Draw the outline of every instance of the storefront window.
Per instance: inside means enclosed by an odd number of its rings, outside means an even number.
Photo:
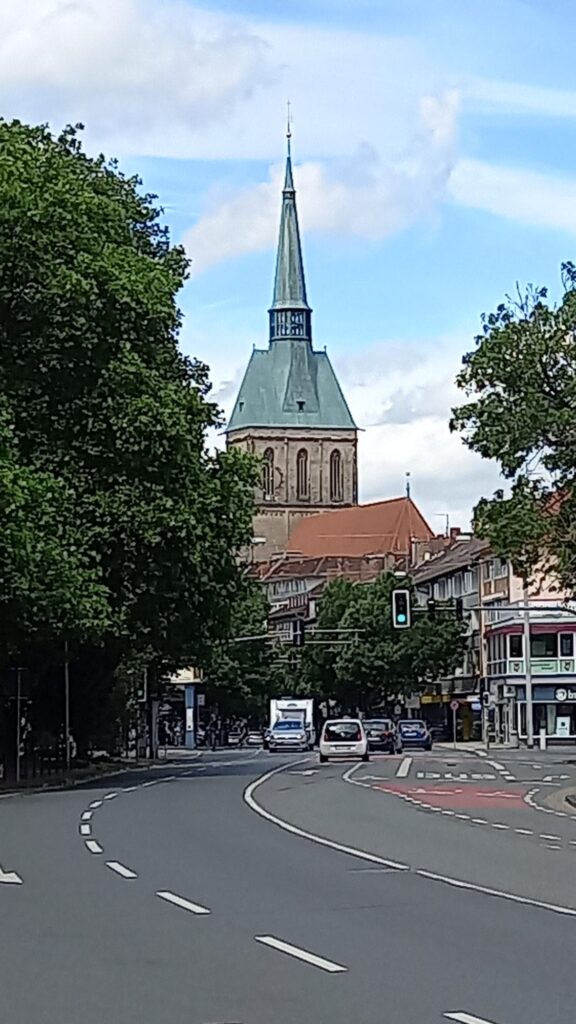
[[[513,659],[519,659],[523,657],[523,637],[519,634],[513,634],[509,636],[509,656]]]
[[[554,633],[542,633],[531,636],[531,658],[557,658],[557,635]]]
[[[571,634],[561,634],[560,639],[560,649],[561,657],[573,657],[574,643],[574,636]]]

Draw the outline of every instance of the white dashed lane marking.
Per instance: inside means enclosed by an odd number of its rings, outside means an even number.
[[[95,854],[99,854],[103,853],[103,847],[95,840],[91,839],[85,841],[86,847],[90,853]]]
[[[114,861],[110,861],[105,864],[109,868],[125,879],[134,879],[138,877],[136,873],[121,863]]]
[[[212,913],[209,909],[194,903],[169,891],[159,891],[155,894],[165,901],[190,912],[196,915],[209,915]]]
[[[449,1013],[445,1013],[444,1017],[449,1020],[456,1022],[459,1024],[496,1024],[496,1022],[482,1018],[463,1012],[453,1012]]]
[[[329,973],[344,973],[349,969],[310,952],[285,942],[272,936],[255,936],[255,940],[260,943],[307,963]]]
[[[82,823],[80,826],[80,836],[91,836],[91,823]]]

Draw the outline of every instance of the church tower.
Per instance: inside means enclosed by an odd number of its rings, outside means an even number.
[[[326,351],[315,351],[312,342],[312,311],[307,299],[291,157],[291,134],[289,125],[287,136],[288,146],[272,306],[269,311],[269,341],[267,349],[255,349],[252,353],[227,428],[227,445],[239,447],[261,457],[262,475],[257,495],[257,511],[254,521],[254,536],[267,541],[254,548],[254,558],[264,560],[286,549],[292,529],[302,517],[357,504],[357,430]]]

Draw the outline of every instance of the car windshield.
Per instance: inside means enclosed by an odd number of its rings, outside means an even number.
[[[294,720],[287,720],[276,723],[274,727],[274,731],[302,731],[303,726],[301,722]]]
[[[336,722],[326,725],[324,739],[330,742],[352,742],[361,740],[362,736],[361,729],[358,723],[354,722]]]

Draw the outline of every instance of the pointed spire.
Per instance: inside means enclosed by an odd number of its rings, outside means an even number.
[[[292,134],[290,110],[289,106],[287,129],[287,155],[277,256],[273,301],[270,313],[270,339],[274,340],[280,337],[296,337],[310,340],[310,308],[307,301],[306,289],[291,158],[291,142]]]

